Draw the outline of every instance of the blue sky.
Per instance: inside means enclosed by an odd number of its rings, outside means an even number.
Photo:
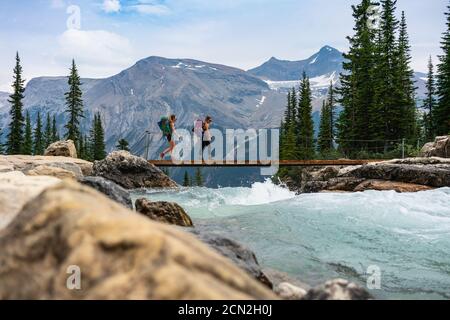
[[[6,0],[0,2],[0,90],[9,92],[15,51],[19,50],[23,62],[25,77],[65,75],[73,57],[77,60],[82,77],[104,77],[113,75],[130,66],[139,59],[154,55],[176,58],[191,58],[225,64],[245,69],[257,66],[273,56],[282,59],[297,60],[307,58],[326,44],[345,51],[348,44],[345,37],[352,33],[353,24],[350,6],[360,0],[155,0]],[[445,20],[443,14],[449,0],[398,0],[398,12],[406,10],[413,53],[413,67],[419,71],[426,71],[427,56],[440,54],[439,43],[441,34],[445,28]],[[80,20],[76,19],[76,8],[80,9]]]

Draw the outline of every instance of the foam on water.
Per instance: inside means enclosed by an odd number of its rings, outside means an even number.
[[[382,270],[382,289],[371,293],[378,297],[389,298],[450,298],[450,188],[414,193],[398,193],[391,191],[380,192],[372,191],[345,194],[331,193],[296,195],[290,191],[267,182],[254,184],[251,188],[225,188],[221,189],[187,188],[177,191],[148,191],[145,195],[152,200],[176,201],[185,208],[197,224],[207,225],[213,232],[236,239],[251,247],[256,253],[261,263],[265,266],[281,270],[313,285],[331,278],[343,277],[364,285],[367,278],[367,268],[375,264]]]

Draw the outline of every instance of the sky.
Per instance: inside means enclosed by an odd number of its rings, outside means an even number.
[[[111,76],[133,65],[136,61],[154,55],[172,58],[190,58],[233,66],[247,70],[261,64],[273,56],[280,59],[299,60],[308,58],[326,44],[345,52],[349,46],[345,36],[352,35],[353,21],[351,14],[351,4],[358,4],[360,0],[111,0],[2,0],[0,4],[0,91],[10,91],[15,53],[19,50],[26,80],[39,76],[56,76],[67,75],[72,58],[76,60],[81,76],[87,78],[99,78]],[[445,28],[444,13],[449,0],[397,0],[398,16],[403,9],[407,17],[413,57],[412,67],[417,71],[425,71],[429,55],[435,56],[441,53],[439,45],[441,35]]]

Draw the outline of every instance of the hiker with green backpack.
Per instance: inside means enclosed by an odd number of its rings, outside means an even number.
[[[158,121],[158,125],[161,130],[163,134],[163,137],[165,137],[169,143],[169,147],[160,154],[160,159],[163,160],[166,154],[172,154],[173,150],[175,147],[175,142],[173,138],[176,134],[175,125],[175,123],[177,120],[175,115],[171,115],[170,117],[163,117],[159,123]]]

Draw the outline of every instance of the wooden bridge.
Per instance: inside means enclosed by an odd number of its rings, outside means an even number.
[[[288,167],[326,166],[344,166],[361,165],[383,161],[384,160],[359,160],[342,159],[338,160],[282,160],[269,162],[265,161],[202,161],[182,161],[172,162],[172,160],[149,160],[150,163],[158,167],[269,167],[273,166]]]

